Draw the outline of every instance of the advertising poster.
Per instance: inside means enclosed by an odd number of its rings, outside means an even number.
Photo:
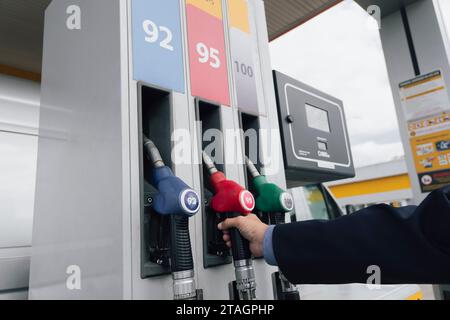
[[[405,116],[408,122],[408,130],[410,138],[410,145],[412,154],[422,193],[428,193],[450,184],[450,102],[446,85],[442,72],[438,70],[415,78],[404,82],[399,85],[400,95]]]
[[[421,189],[423,193],[427,193],[450,184],[450,113],[443,113],[443,114],[425,119],[409,123],[410,141],[414,161],[419,178]]]
[[[407,121],[415,120],[445,112],[450,111],[450,102],[444,78],[440,70],[424,75],[415,78],[404,82],[399,85],[400,89],[400,95],[405,115]]]

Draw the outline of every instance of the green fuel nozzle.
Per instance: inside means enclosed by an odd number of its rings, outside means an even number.
[[[256,209],[261,212],[271,213],[276,212],[284,213],[289,212],[293,210],[294,204],[291,194],[282,189],[275,184],[269,182],[265,176],[261,175],[251,160],[246,156],[246,162],[247,168],[250,174],[253,178],[252,182],[255,190],[258,195],[256,198]]]
[[[270,220],[275,224],[285,224],[285,213],[292,211],[294,207],[294,202],[291,194],[282,189],[275,184],[269,183],[266,177],[259,172],[253,162],[247,157],[245,159],[248,172],[252,176],[253,180],[252,181],[254,189],[257,194],[255,207],[257,211],[269,214]],[[278,281],[281,293],[276,297],[280,300],[300,300],[300,295],[297,287],[289,282],[280,270],[278,273]]]

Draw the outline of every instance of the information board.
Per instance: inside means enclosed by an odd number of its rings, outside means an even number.
[[[254,39],[251,30],[249,18],[249,9],[247,0],[234,0],[228,2],[228,12],[229,28],[232,63],[236,95],[237,95],[237,103],[239,110],[251,114],[258,115],[259,113],[256,77],[255,62],[253,50],[253,45]]]
[[[222,4],[222,0],[186,0],[186,6],[190,69],[190,79],[192,95],[201,98],[222,104],[222,105],[230,106],[230,99],[228,73],[223,21]]]
[[[428,193],[450,184],[450,102],[447,88],[443,73],[439,70],[419,76],[403,82],[399,86],[399,92],[405,117],[407,121],[410,146],[422,193]]]
[[[410,143],[414,161],[418,175],[422,193],[427,193],[438,189],[450,184],[450,113],[442,113],[442,114],[416,121],[410,122],[408,126],[410,137]]]
[[[183,44],[181,28],[180,3],[178,0],[132,0],[133,58],[133,79],[137,81],[141,81],[161,87],[183,93],[185,92],[184,62],[183,57]]]

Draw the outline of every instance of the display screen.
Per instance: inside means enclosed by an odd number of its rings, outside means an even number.
[[[318,146],[319,150],[326,151],[328,150],[328,145],[324,142],[318,142]]]
[[[306,110],[307,122],[309,127],[315,129],[330,133],[330,129],[328,112],[322,109],[313,106],[308,104],[306,104]]]

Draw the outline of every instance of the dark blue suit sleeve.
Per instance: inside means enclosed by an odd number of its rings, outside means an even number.
[[[294,284],[325,284],[366,283],[369,276],[367,268],[374,265],[380,267],[382,284],[450,284],[450,187],[431,193],[419,207],[406,207],[396,209],[386,205],[378,205],[363,210],[353,215],[343,217],[333,221],[311,221],[277,226],[273,232],[273,247],[276,259],[282,272]]]

